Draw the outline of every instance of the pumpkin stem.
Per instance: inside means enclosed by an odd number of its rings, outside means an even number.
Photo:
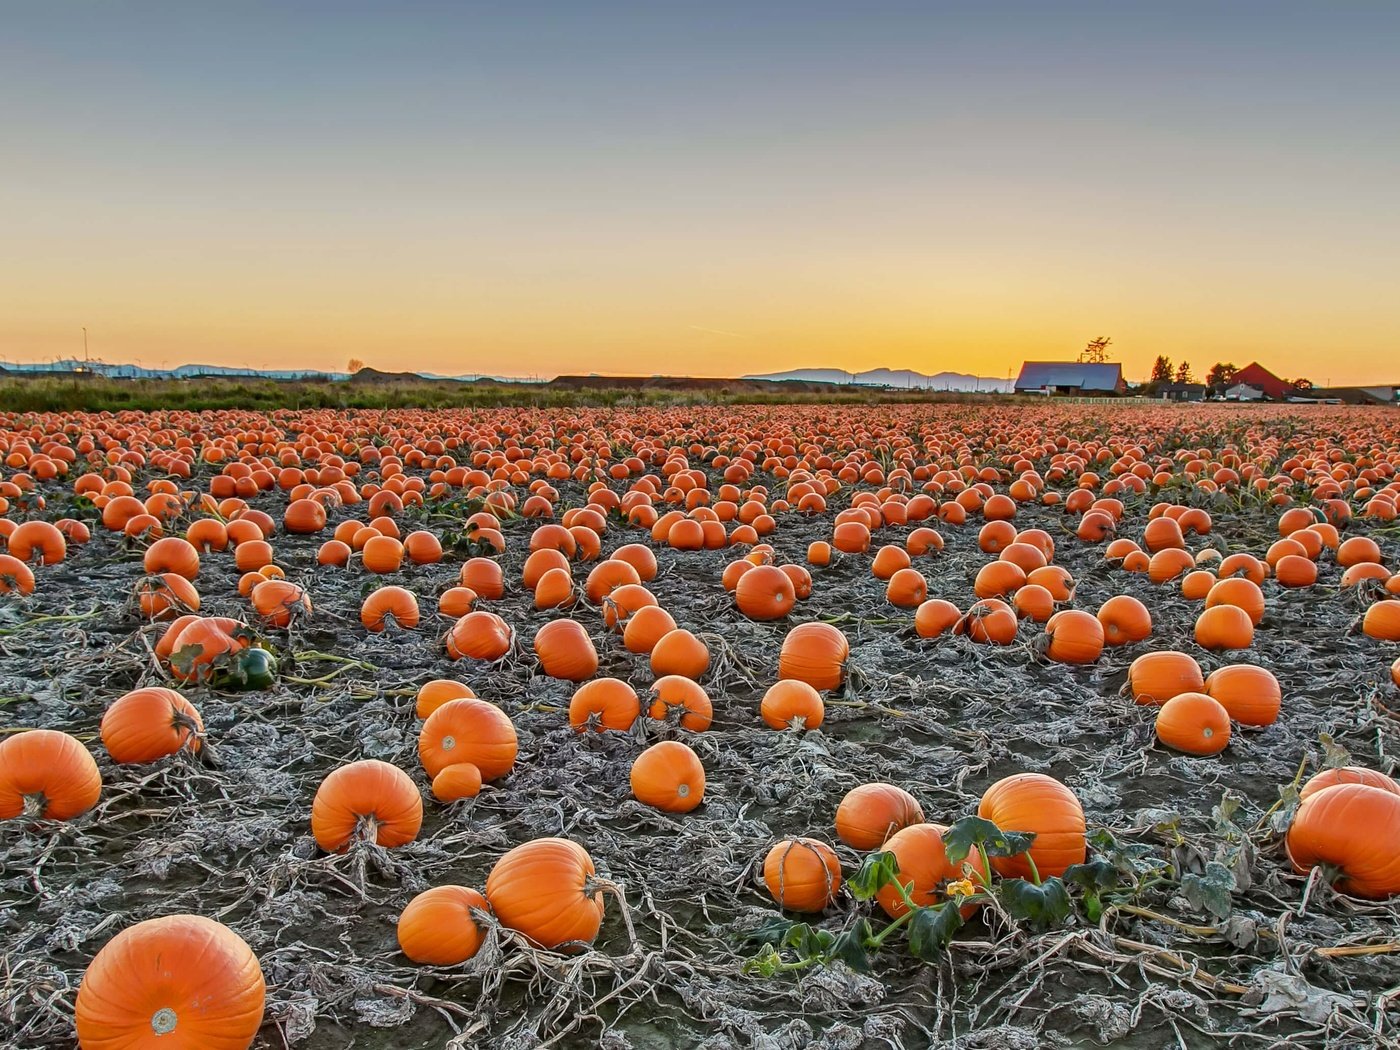
[[[22,818],[29,820],[42,819],[47,808],[48,798],[41,792],[23,795]]]

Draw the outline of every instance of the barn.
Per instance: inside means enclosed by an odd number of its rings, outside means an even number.
[[[1127,390],[1120,363],[1057,362],[1025,362],[1015,383],[1015,393],[1036,393],[1070,395],[1122,394]]]
[[[1256,362],[1236,371],[1231,381],[1233,385],[1244,384],[1261,391],[1264,396],[1272,400],[1284,400],[1295,393],[1293,386],[1287,381],[1275,375]]]

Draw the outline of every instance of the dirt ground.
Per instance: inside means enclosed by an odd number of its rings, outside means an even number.
[[[1400,954],[1318,954],[1336,945],[1393,943],[1400,935],[1400,906],[1349,900],[1291,873],[1273,808],[1284,786],[1348,753],[1353,763],[1392,772],[1400,749],[1400,702],[1385,673],[1397,649],[1345,631],[1359,609],[1338,593],[1339,568],[1324,559],[1317,587],[1289,592],[1267,583],[1268,613],[1248,653],[1207,655],[1190,641],[1197,606],[1142,576],[1110,570],[1099,547],[1078,543],[1060,511],[1031,505],[1015,524],[1048,529],[1079,585],[1073,606],[1091,610],[1117,592],[1142,597],[1155,616],[1154,636],[1079,669],[1033,659],[1031,625],[1006,649],[914,636],[911,612],[891,607],[865,556],[847,556],[817,575],[813,595],[786,621],[761,625],[741,617],[718,581],[733,553],[656,551],[661,571],[650,588],[681,625],[703,635],[717,659],[703,680],[717,715],[711,732],[684,735],[707,767],[705,804],[687,816],[666,816],[630,799],[628,767],[659,730],[579,736],[566,725],[571,684],[541,677],[528,642],[545,619],[518,581],[533,521],[505,522],[507,597],[479,606],[500,613],[517,632],[513,655],[492,666],[446,658],[435,597],[457,580],[460,557],[395,575],[419,595],[426,615],[420,629],[367,636],[357,617],[369,574],[315,565],[319,537],[276,536],[277,559],[310,593],[316,612],[289,632],[265,630],[289,677],[265,693],[182,689],[203,714],[213,762],[176,756],[151,766],[114,766],[96,738],[101,711],[129,688],[164,680],[149,651],[160,629],[141,626],[127,598],[142,573],[140,552],[99,529],[26,600],[0,598],[0,726],[64,728],[90,744],[104,776],[100,808],[71,824],[0,824],[0,1045],[25,1049],[72,1047],[72,1004],[84,967],[113,933],[142,918],[188,910],[226,922],[258,953],[268,984],[268,1013],[257,1047],[348,1048],[508,1047],[720,1048],[1400,1046]],[[1039,936],[973,919],[938,966],[887,948],[865,975],[838,966],[764,979],[741,970],[756,948],[741,936],[778,915],[755,873],[776,838],[808,834],[836,844],[832,817],[843,793],[862,782],[888,780],[912,791],[929,819],[946,823],[971,812],[988,784],[1023,769],[1050,772],[1077,792],[1091,826],[1147,847],[1172,873],[1133,902],[1171,921],[1111,910],[1097,927],[1079,918]],[[575,956],[534,951],[499,931],[468,965],[440,970],[413,966],[396,950],[395,918],[416,892],[444,882],[480,887],[497,856],[540,834],[574,838],[625,891],[629,924],[613,898],[595,949]],[[1117,695],[1133,657],[1163,647],[1193,651],[1205,668],[1254,661],[1275,670],[1285,693],[1280,721],[1264,730],[1237,730],[1221,757],[1197,759],[1164,751],[1153,738],[1152,711]],[[435,677],[459,678],[510,714],[521,740],[515,772],[466,803],[433,803],[416,752],[415,688]],[[310,838],[308,816],[316,785],[336,765],[371,756],[409,770],[427,798],[422,835],[407,847],[324,856]],[[756,714],[791,625],[820,617],[839,624],[852,641],[851,683],[829,699],[826,725],[804,734],[768,731]],[[946,551],[918,561],[937,596],[967,607],[981,555],[973,524],[942,527]],[[1264,551],[1278,512],[1217,497],[1214,534],[1191,545]],[[604,674],[647,688],[652,674],[583,602],[571,614],[591,631]],[[206,558],[198,582],[206,613],[248,617],[230,558]],[[1230,915],[1213,915],[1184,896],[1179,878],[1215,860],[1230,871]],[[809,541],[830,536],[830,518],[787,520],[772,538],[782,560],[803,561]],[[461,508],[428,507],[404,519],[440,531],[461,522]],[[866,908],[844,894],[820,923],[839,931]],[[603,550],[646,539],[644,530],[610,529]],[[876,543],[900,543],[913,526],[880,530]],[[580,489],[564,484],[561,505],[582,502]],[[259,501],[279,521],[284,495]],[[861,858],[837,845],[848,874]],[[56,487],[48,517],[66,506]]]

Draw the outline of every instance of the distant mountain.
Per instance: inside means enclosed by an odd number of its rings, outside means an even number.
[[[863,372],[852,373],[836,369],[797,369],[778,373],[747,375],[743,379],[775,381],[797,381],[954,391],[1011,392],[1013,385],[1012,381],[947,371],[931,375],[911,370],[876,369]]]

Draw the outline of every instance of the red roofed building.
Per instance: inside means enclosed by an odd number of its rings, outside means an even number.
[[[1232,384],[1245,384],[1261,391],[1270,399],[1283,400],[1295,392],[1290,383],[1274,374],[1256,362],[1237,370],[1231,380]]]

